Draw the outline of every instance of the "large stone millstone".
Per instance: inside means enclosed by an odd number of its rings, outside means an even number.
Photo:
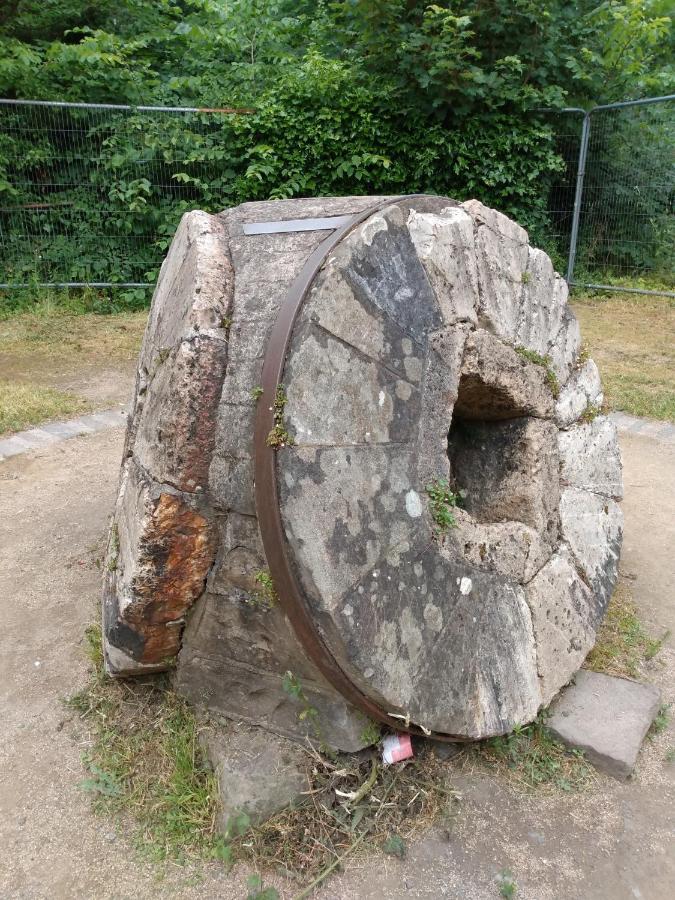
[[[184,216],[161,272],[144,340],[106,569],[104,624],[107,665],[114,674],[129,674],[164,669],[177,662],[177,689],[211,709],[292,735],[317,727],[325,741],[347,750],[363,745],[364,717],[331,686],[303,648],[284,611],[286,596],[271,605],[262,584],[269,569],[258,526],[254,479],[254,428],[259,403],[269,410],[276,399],[269,389],[259,397],[264,356],[286,293],[329,230],[244,235],[248,223],[361,213],[379,202],[382,207],[346,234],[328,253],[308,289],[291,332],[282,378],[284,405],[278,406],[283,447],[257,449],[273,455],[279,494],[263,501],[280,506],[281,538],[303,601],[331,658],[368,703],[424,730],[473,739],[499,734],[534,718],[578,669],[592,645],[616,579],[621,537],[621,464],[613,423],[595,413],[603,403],[597,367],[581,351],[578,324],[567,304],[567,288],[544,252],[529,246],[527,233],[503,215],[478,203],[428,197],[323,199],[246,204],[213,217],[197,211]],[[427,486],[443,479],[465,499],[453,527],[440,534],[430,511]],[[296,690],[283,691],[282,678],[290,670]],[[304,706],[319,713],[298,717]]]

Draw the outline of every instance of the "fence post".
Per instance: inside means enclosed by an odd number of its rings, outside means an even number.
[[[576,256],[581,208],[582,201],[587,154],[590,135],[590,118],[591,112],[584,113],[580,146],[574,204],[567,272],[566,278],[568,285],[572,283]]]

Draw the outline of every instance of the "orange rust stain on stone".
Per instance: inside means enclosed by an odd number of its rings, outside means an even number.
[[[151,665],[160,663],[178,652],[182,629],[180,621],[203,590],[204,582],[214,558],[216,541],[215,528],[203,515],[186,505],[180,498],[170,494],[160,494],[147,529],[141,540],[139,564],[140,571],[133,581],[134,602],[124,610],[123,617],[126,623],[144,637],[145,643],[141,663]]]

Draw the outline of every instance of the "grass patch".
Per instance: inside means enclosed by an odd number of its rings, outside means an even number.
[[[81,413],[90,409],[90,404],[75,395],[40,385],[29,384],[0,379],[0,435],[19,431],[53,419],[57,419]]]
[[[468,753],[468,757],[498,774],[502,774],[518,786],[530,789],[548,788],[567,792],[582,789],[594,780],[595,772],[580,751],[566,748],[555,739],[545,723],[545,714],[540,714],[537,720],[529,725],[515,728],[510,734],[493,738],[475,745]]]
[[[629,295],[597,295],[575,292],[572,305],[580,323],[582,334],[590,352],[600,369],[607,401],[612,408],[625,411],[634,415],[675,422],[675,303],[672,299]]]
[[[149,307],[152,294],[151,289],[125,289],[119,288],[103,289],[83,288],[63,289],[43,288],[32,286],[26,289],[0,290],[0,320],[21,313],[35,313],[47,307],[68,314],[80,314],[93,313],[108,314],[140,310]]]
[[[629,585],[624,581],[619,580],[609,604],[605,618],[599,629],[596,642],[584,664],[585,668],[610,675],[635,678],[639,676],[642,664],[656,656],[668,635],[664,635],[659,639],[651,637],[646,631],[640,620],[638,608],[633,600]]]
[[[282,812],[238,839],[237,853],[255,864],[272,867],[309,885],[333,871],[347,855],[369,853],[383,853],[403,857],[410,840],[440,819],[449,824],[456,814],[459,798],[448,782],[449,768],[424,747],[414,759],[395,766],[383,767],[377,762],[378,750],[352,755],[338,755],[332,760],[315,750],[310,760],[308,799],[302,806]]]
[[[132,819],[136,844],[142,855],[156,861],[171,859],[183,862],[195,858],[215,858],[227,855],[222,839],[216,834],[217,784],[205,758],[198,739],[198,724],[186,703],[171,691],[167,680],[159,679],[144,683],[110,679],[104,674],[100,627],[91,627],[86,631],[87,652],[95,667],[90,683],[66,703],[79,714],[90,730],[90,747],[83,759],[88,776],[81,782],[81,788],[91,794],[96,812]]]
[[[139,351],[147,318],[146,311],[112,315],[92,314],[75,314],[47,303],[31,311],[0,319],[0,351],[3,356],[29,356],[33,361],[36,357],[65,359],[70,363],[80,361],[100,364],[103,360],[108,363],[135,359]]]
[[[190,707],[172,692],[169,677],[131,682],[110,679],[104,673],[100,627],[90,627],[86,633],[86,649],[94,669],[89,684],[67,702],[90,730],[89,749],[83,759],[87,773],[80,787],[91,794],[95,811],[129,822],[140,854],[151,861],[216,859],[228,866],[236,860],[247,860],[258,870],[269,866],[307,886],[320,881],[337,868],[344,857],[360,852],[404,854],[407,841],[443,815],[449,822],[456,812],[457,796],[447,781],[449,769],[423,746],[415,759],[398,766],[380,767],[378,749],[352,755],[334,754],[331,758],[310,746],[307,752],[308,800],[253,828],[244,814],[239,815],[226,840],[217,834],[218,788],[199,741],[199,725]]]

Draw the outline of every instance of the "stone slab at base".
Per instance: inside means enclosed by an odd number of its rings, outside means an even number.
[[[210,762],[218,779],[220,795],[220,809],[217,828],[225,835],[236,816],[243,813],[248,816],[252,825],[259,824],[278,812],[301,801],[309,786],[303,765],[307,756],[296,744],[261,729],[232,726],[226,728],[210,727],[202,733],[201,739]]]
[[[552,716],[546,723],[554,735],[566,745],[583,750],[588,760],[598,769],[616,778],[625,779],[631,775],[643,740],[658,711],[661,700],[659,691],[653,686],[622,678],[581,670],[575,677],[574,683],[566,688],[551,708]]]

